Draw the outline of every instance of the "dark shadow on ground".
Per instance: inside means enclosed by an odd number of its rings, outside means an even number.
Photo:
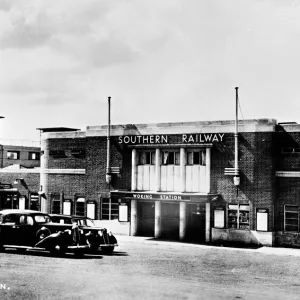
[[[253,244],[244,244],[236,242],[232,242],[212,243],[207,243],[203,242],[193,241],[188,240],[180,241],[174,239],[162,238],[154,238],[150,237],[146,239],[149,241],[166,242],[170,242],[184,244],[190,244],[206,246],[225,247],[235,248],[254,249],[258,249],[262,247],[261,245]]]
[[[38,250],[28,250],[23,253],[21,253],[14,249],[7,249],[1,252],[3,253],[7,253],[15,255],[21,255],[43,257],[47,257],[55,259],[101,259],[104,257],[103,256],[99,254],[95,254],[85,253],[83,256],[77,257],[72,253],[67,252],[67,253],[63,255],[59,255],[55,256],[56,255],[51,255],[50,252],[46,251]]]

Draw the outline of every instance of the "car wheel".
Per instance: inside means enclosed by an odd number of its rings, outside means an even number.
[[[105,247],[101,248],[103,254],[111,255],[112,254],[114,250],[114,246],[107,246],[109,247]]]
[[[39,241],[43,240],[43,239],[51,234],[50,230],[47,228],[45,229],[41,229],[37,232],[36,237],[37,235],[37,241]]]

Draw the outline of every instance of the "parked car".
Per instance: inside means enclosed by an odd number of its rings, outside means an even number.
[[[95,226],[93,220],[87,217],[80,216],[55,214],[50,214],[51,220],[53,223],[64,224],[77,224],[82,231],[83,231],[87,238],[87,242],[90,246],[91,252],[95,252],[99,249],[106,254],[111,254],[117,245],[118,247],[117,240],[110,230],[100,227]]]
[[[38,211],[13,209],[11,210],[4,210],[0,211],[0,249],[3,250],[7,248],[14,248],[18,250],[18,252],[24,252],[29,249],[45,250],[50,251],[51,254],[57,254],[61,255],[68,251],[72,252],[77,256],[82,256],[84,252],[91,248],[96,247],[97,239],[99,235],[95,234],[89,234],[85,232],[76,224],[62,224],[51,222],[51,219],[49,215]]]

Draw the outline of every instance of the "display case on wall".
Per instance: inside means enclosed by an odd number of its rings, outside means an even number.
[[[229,204],[228,209],[228,228],[243,229],[250,229],[249,210],[249,205]]]

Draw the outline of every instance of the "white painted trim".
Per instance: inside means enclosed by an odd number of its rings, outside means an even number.
[[[52,174],[67,174],[76,175],[74,174],[84,175],[86,174],[86,170],[84,169],[41,169],[41,173]]]
[[[40,173],[40,169],[16,169],[10,168],[12,169],[0,169],[0,173],[29,173],[38,174]]]
[[[276,177],[300,177],[300,171],[277,171],[276,173]]]

